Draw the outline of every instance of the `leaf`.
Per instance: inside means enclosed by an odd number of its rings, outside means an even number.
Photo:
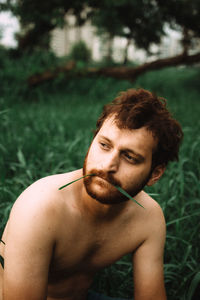
[[[4,267],[4,259],[0,254],[0,263],[2,266],[3,269]]]
[[[199,215],[200,211],[200,210],[197,210],[195,213],[185,216],[175,219],[166,223],[166,226],[168,226],[175,223],[189,218],[190,220],[191,218],[192,217],[196,215]]]
[[[198,285],[200,282],[200,272],[197,272],[193,279],[192,280],[192,281],[189,288],[187,298],[188,300],[192,300],[192,298]]]
[[[128,198],[136,203],[143,208],[145,208],[138,202],[130,195],[124,190],[120,187],[116,185],[114,185],[116,189],[117,189],[124,195]]]
[[[87,174],[89,175],[85,175],[79,178],[64,185],[59,188],[59,190],[60,190],[75,182],[88,176],[95,176],[95,174]]]
[[[17,157],[21,167],[26,167],[26,161],[23,153],[20,148],[17,153]]]

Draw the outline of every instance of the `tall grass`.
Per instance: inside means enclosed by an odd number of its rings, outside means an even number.
[[[154,186],[146,190],[151,193],[163,208],[167,224],[167,235],[165,255],[165,278],[168,297],[171,300],[182,300],[198,299],[200,276],[199,260],[200,256],[199,246],[200,228],[199,216],[200,212],[200,187],[199,183],[200,175],[200,124],[199,113],[200,89],[197,83],[199,78],[199,70],[194,68],[167,69],[146,74],[133,84],[129,82],[103,78],[68,79],[60,78],[53,82],[31,90],[27,88],[24,75],[20,75],[19,71],[26,64],[21,62],[6,72],[8,76],[1,79],[4,85],[1,89],[0,108],[0,170],[0,209],[1,233],[5,224],[14,201],[25,188],[34,181],[50,174],[66,172],[82,167],[83,160],[92,137],[96,120],[104,104],[111,100],[120,91],[133,87],[144,87],[168,99],[169,108],[182,125],[185,137],[181,149],[179,162],[171,163],[162,179]],[[95,290],[104,291],[109,295],[121,297],[132,297],[132,273],[131,258],[130,254],[117,263],[98,274],[94,284]],[[12,83],[8,84],[12,77]],[[6,66],[10,66],[7,61]]]

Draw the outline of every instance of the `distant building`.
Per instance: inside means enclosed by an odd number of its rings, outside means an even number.
[[[0,45],[7,47],[15,48],[17,46],[17,42],[14,37],[15,33],[20,30],[20,26],[18,21],[17,18],[12,15],[11,12],[0,12]]]
[[[84,40],[91,51],[93,60],[98,61],[104,57],[107,50],[105,41],[95,34],[96,27],[92,26],[90,22],[86,22],[84,26],[80,27],[75,25],[75,16],[68,14],[66,16],[66,25],[61,29],[58,28],[52,31],[51,46],[56,55],[60,56],[64,56],[68,55],[73,44],[80,40]],[[167,35],[163,38],[161,44],[152,46],[152,53],[156,53],[153,55],[148,57],[145,51],[136,48],[132,42],[128,50],[128,59],[131,61],[141,62],[148,61],[152,60],[156,58],[162,58],[176,55],[181,53],[182,49],[180,43],[180,33],[170,30],[167,27],[166,30]],[[115,37],[112,42],[113,44],[113,59],[117,62],[123,61],[124,51],[127,42],[125,38]]]

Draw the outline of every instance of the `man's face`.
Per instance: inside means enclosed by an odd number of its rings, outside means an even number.
[[[85,159],[83,170],[83,174],[96,174],[96,176],[89,176],[84,178],[84,183],[87,193],[96,200],[104,204],[116,204],[128,200],[128,198],[122,195],[113,185],[118,185],[126,191],[133,197],[141,191],[148,182],[151,176],[152,153],[157,144],[156,141],[152,135],[147,129],[143,127],[139,129],[130,130],[126,129],[119,129],[115,123],[114,118],[110,116],[104,123],[92,142]]]

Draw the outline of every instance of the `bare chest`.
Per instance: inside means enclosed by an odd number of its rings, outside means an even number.
[[[126,254],[134,251],[141,241],[141,237],[136,230],[135,234],[133,228],[126,226],[122,229],[118,229],[114,227],[106,229],[88,231],[81,228],[79,232],[75,232],[68,235],[63,234],[62,239],[55,249],[50,270],[50,280],[58,280],[71,277],[78,274],[88,274],[88,276],[92,275],[97,271],[113,263]]]
[[[82,221],[77,226],[76,222],[70,222],[70,226],[63,225],[60,231],[59,238],[54,250],[49,271],[49,277],[48,294],[53,298],[59,297],[65,299],[69,294],[69,299],[79,299],[78,295],[86,293],[92,282],[96,272],[101,269],[112,264],[123,256],[134,251],[142,241],[141,233],[138,229],[137,222],[129,222],[130,218],[121,218],[119,222],[114,223],[101,226],[88,226]],[[81,300],[85,298],[82,296]]]

